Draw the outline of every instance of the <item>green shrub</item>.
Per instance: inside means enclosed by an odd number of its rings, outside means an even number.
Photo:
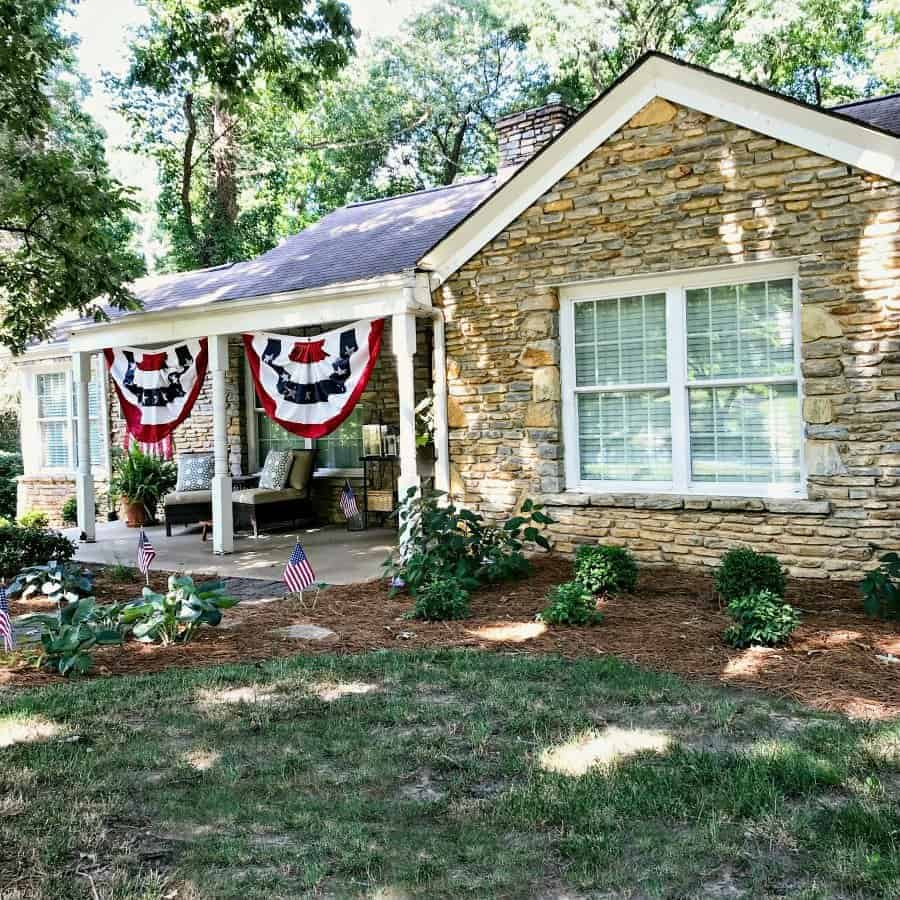
[[[19,596],[26,600],[36,595],[43,596],[56,603],[70,603],[93,595],[94,574],[75,563],[51,560],[47,565],[28,567],[19,573],[9,587],[9,595],[14,597]]]
[[[724,636],[725,641],[732,646],[741,648],[753,645],[774,646],[781,644],[790,636],[799,623],[798,614],[792,606],[784,602],[781,596],[769,590],[760,590],[731,601],[727,608],[728,614],[735,620],[735,624],[726,629]]]
[[[138,569],[118,562],[105,567],[103,573],[109,580],[119,582],[129,582],[138,577]]]
[[[11,579],[24,569],[35,566],[45,564],[50,560],[68,561],[75,555],[76,547],[73,542],[59,533],[39,528],[29,528],[11,524],[0,528],[0,576]]]
[[[726,602],[763,591],[768,591],[780,597],[784,596],[786,584],[785,575],[777,558],[768,554],[763,554],[747,548],[733,548],[725,553],[715,575],[715,589]]]
[[[632,592],[636,586],[638,574],[637,565],[632,555],[626,548],[618,546],[584,545],[577,549],[574,566],[574,580],[593,594],[604,593],[613,594],[621,592]]]
[[[415,591],[415,602],[411,617],[430,621],[448,620],[465,618],[470,614],[469,593],[456,578],[440,575],[436,575],[420,584]]]
[[[18,524],[24,528],[32,528],[47,529],[49,526],[49,517],[45,512],[37,510],[28,510],[18,518]]]
[[[881,567],[867,574],[860,586],[863,597],[864,610],[869,615],[888,620],[900,620],[900,588],[897,583],[900,579],[900,556],[895,552],[890,552],[880,557]]]
[[[17,452],[10,452],[0,451],[0,517],[11,519],[15,517],[16,510],[17,490],[16,478],[23,474],[23,463],[21,454]]]
[[[401,502],[399,515],[401,556],[384,562],[392,583],[401,582],[415,598],[421,585],[437,577],[454,579],[465,591],[473,590],[480,585],[522,576],[530,572],[530,564],[524,554],[525,545],[529,542],[549,550],[550,544],[540,527],[554,522],[540,506],[526,499],[520,513],[497,526],[486,523],[482,516],[444,501],[441,492],[418,492],[413,488]]]
[[[139,641],[147,643],[159,641],[165,645],[173,642],[188,643],[202,625],[218,626],[222,619],[222,610],[231,608],[239,602],[237,598],[226,595],[222,581],[213,581],[195,584],[189,576],[170,576],[168,580],[168,590],[165,595],[156,593],[149,586],[143,589],[142,597],[122,607],[119,616],[120,625],[130,627],[132,636]]]
[[[572,581],[555,586],[548,594],[548,605],[538,616],[539,620],[550,624],[563,625],[591,625],[599,623],[604,616],[596,610],[596,602],[591,592],[582,584],[576,581]]]
[[[177,481],[177,468],[175,464],[142,452],[137,444],[133,444],[129,451],[117,458],[110,484],[110,492],[130,503],[139,503],[143,505],[150,519],[155,520],[159,501],[167,493],[174,489]]]
[[[67,499],[64,503],[61,510],[61,517],[64,523],[71,524],[75,524],[77,521],[77,498],[73,496]]]

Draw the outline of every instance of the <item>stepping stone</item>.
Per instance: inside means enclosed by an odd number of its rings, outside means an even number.
[[[322,640],[336,634],[332,630],[314,625],[308,624],[297,624],[278,629],[276,630],[281,634],[291,639],[306,640]]]

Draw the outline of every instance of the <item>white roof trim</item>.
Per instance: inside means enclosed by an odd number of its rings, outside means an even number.
[[[656,55],[647,58],[617,83],[539,155],[512,177],[419,261],[421,267],[433,272],[440,284],[605,141],[654,97],[662,98],[895,181],[900,181],[900,139],[865,126],[692,66]]]

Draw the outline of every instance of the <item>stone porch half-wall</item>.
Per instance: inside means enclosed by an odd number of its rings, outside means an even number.
[[[569,552],[582,542],[627,544],[643,562],[713,566],[727,548],[742,545],[777,554],[794,575],[854,578],[873,566],[881,552],[900,547],[900,194],[898,184],[686,108],[656,98],[469,261],[435,293],[435,301],[446,310],[452,475],[455,494],[467,505],[494,517],[511,512],[524,497],[541,495],[559,522],[551,529],[558,548]],[[670,496],[565,494],[560,399],[558,298],[551,284],[788,257],[797,259],[802,317],[803,406],[809,501],[792,501]]]

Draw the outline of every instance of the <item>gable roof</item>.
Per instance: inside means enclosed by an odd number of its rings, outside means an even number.
[[[266,253],[247,261],[200,270],[146,277],[136,281],[131,288],[144,307],[133,313],[109,308],[110,319],[149,312],[305,290],[333,284],[362,281],[413,271],[420,256],[493,191],[494,177],[487,176],[480,179],[383,199],[352,204],[333,212]]]
[[[831,110],[894,134],[900,136],[900,93],[888,95],[845,103],[834,106]]]
[[[878,125],[863,121],[842,110],[826,110],[653,51],[645,55],[590,104],[554,141],[547,145],[433,245],[419,261],[420,267],[433,273],[433,278],[440,284],[451,275],[656,96],[882,176],[900,182],[900,137]]]

